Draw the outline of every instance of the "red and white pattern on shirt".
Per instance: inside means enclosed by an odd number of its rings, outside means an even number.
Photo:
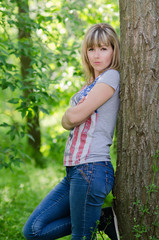
[[[64,166],[72,166],[84,163],[86,159],[89,152],[91,142],[92,138],[95,128],[97,120],[97,114],[95,111],[84,123],[76,127],[70,131],[70,134],[66,144],[65,152],[64,157]]]

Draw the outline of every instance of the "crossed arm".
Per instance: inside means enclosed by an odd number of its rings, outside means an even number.
[[[86,120],[93,112],[107,101],[113,94],[115,90],[110,86],[104,83],[97,83],[89,93],[86,98],[77,105],[75,107],[71,107],[67,109],[62,118],[62,126],[67,130],[69,130],[81,124],[86,121]]]

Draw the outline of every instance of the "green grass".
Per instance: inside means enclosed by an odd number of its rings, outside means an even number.
[[[65,168],[59,163],[53,161],[47,168],[43,169],[36,168],[29,163],[23,164],[19,167],[14,167],[13,172],[9,169],[1,169],[0,172],[1,179],[0,184],[0,240],[24,240],[22,229],[24,224],[31,213],[38,204],[55,185],[64,177],[65,173]],[[110,206],[112,199],[112,195],[110,194],[107,198],[105,204]],[[68,236],[60,239],[68,240],[72,237]],[[98,235],[98,239],[102,239],[100,235]],[[105,234],[104,239],[108,239]]]

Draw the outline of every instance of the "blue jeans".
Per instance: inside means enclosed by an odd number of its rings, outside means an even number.
[[[24,235],[27,240],[50,240],[57,239],[64,236],[71,234],[71,240],[92,240],[96,238],[96,233],[98,222],[100,218],[101,210],[104,200],[107,195],[112,189],[114,182],[114,171],[111,162],[105,162],[99,162],[83,164],[76,166],[70,167],[66,167],[66,176],[42,201],[37,207],[31,215],[27,221],[24,227],[23,231]]]

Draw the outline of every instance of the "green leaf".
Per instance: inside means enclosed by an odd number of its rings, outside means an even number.
[[[26,108],[22,110],[21,115],[23,119],[26,115],[27,111],[27,110]]]
[[[49,114],[48,110],[42,107],[40,107],[40,111],[42,111],[44,113],[49,115]]]
[[[23,162],[20,158],[16,158],[12,159],[14,165],[20,167],[20,163],[24,163]]]
[[[1,86],[3,90],[7,88],[9,84],[5,79],[2,79],[2,83],[0,85]]]
[[[0,124],[0,127],[10,127],[10,125],[4,122],[3,124]]]
[[[25,136],[25,132],[20,132],[20,136],[23,138]]]
[[[31,140],[35,142],[35,140],[32,135],[28,134],[27,135]]]
[[[11,99],[7,102],[14,104],[18,104],[19,102],[19,98],[13,98]]]
[[[8,85],[10,87],[11,91],[14,91],[16,88],[16,86],[9,82]]]

